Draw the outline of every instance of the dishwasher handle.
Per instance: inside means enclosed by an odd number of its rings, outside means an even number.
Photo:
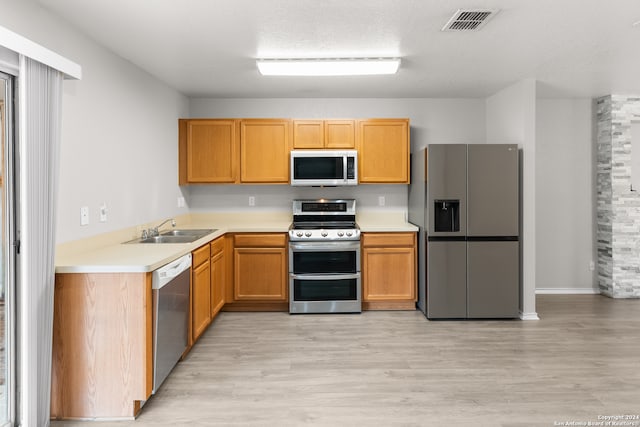
[[[159,289],[168,284],[171,280],[190,268],[192,261],[192,254],[188,254],[154,271],[152,278],[152,289]]]

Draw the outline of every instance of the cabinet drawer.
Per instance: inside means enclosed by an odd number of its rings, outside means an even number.
[[[286,244],[286,234],[272,234],[268,233],[266,234],[236,234],[234,237],[234,245],[237,247],[284,247]]]
[[[193,251],[192,256],[193,256],[192,263],[193,266],[196,267],[206,261],[210,258],[210,246],[211,245],[207,244]]]
[[[211,257],[213,257],[224,250],[224,237],[220,237],[210,243],[210,253]]]
[[[396,246],[413,246],[415,243],[415,233],[362,233],[362,246],[366,247],[385,246],[383,247]]]

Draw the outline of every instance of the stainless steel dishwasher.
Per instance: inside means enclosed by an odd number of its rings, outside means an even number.
[[[153,393],[155,393],[176,364],[187,347],[188,343],[188,330],[189,298],[191,263],[192,255],[188,254],[154,271],[152,277],[153,303],[154,315],[153,319],[154,370]]]

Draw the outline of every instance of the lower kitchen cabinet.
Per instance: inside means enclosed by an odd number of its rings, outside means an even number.
[[[288,307],[287,278],[287,250],[286,243],[287,237],[285,233],[264,233],[246,234],[234,234],[233,263],[234,267],[233,280],[233,304],[227,304],[229,310],[242,309],[269,310],[286,311]]]
[[[210,251],[210,245],[208,244],[193,251],[191,291],[192,310],[191,323],[191,338],[194,343],[204,331],[211,321],[211,274]]]
[[[225,283],[226,279],[225,252],[225,237],[220,237],[210,243],[211,261],[210,259],[211,271],[211,298],[210,311],[212,320],[225,304]]]
[[[362,257],[363,309],[398,309],[415,310],[417,284],[416,279],[416,233],[362,233]]]
[[[225,242],[226,238],[223,236],[193,251],[191,292],[191,344],[195,343],[225,304],[225,285],[227,281],[226,271]]]
[[[51,417],[55,419],[66,419],[75,418],[98,419],[131,418],[137,414],[141,407],[140,402],[149,399],[153,389],[152,273],[67,273],[55,275],[51,394]]]

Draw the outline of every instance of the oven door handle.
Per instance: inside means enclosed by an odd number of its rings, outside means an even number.
[[[311,251],[316,252],[320,251],[327,252],[342,252],[350,250],[360,250],[360,241],[342,241],[340,242],[324,242],[313,243],[311,242],[297,243],[289,242],[289,248],[295,252]]]
[[[361,276],[359,272],[354,274],[323,274],[319,275],[309,274],[290,274],[291,279],[304,280],[336,280],[359,279]]]

